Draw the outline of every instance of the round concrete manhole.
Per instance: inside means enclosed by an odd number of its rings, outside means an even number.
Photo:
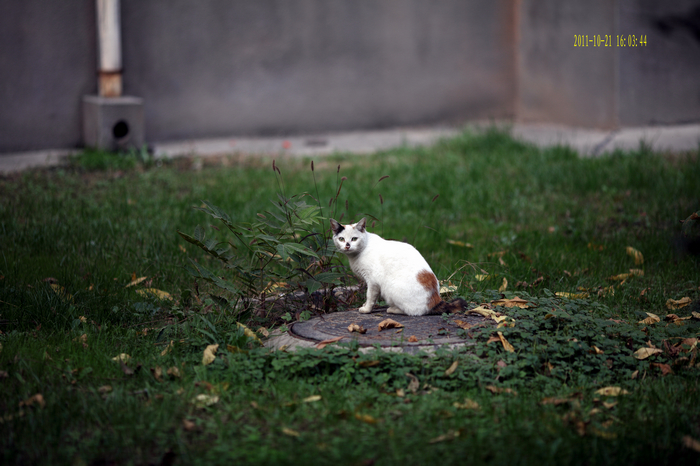
[[[433,349],[446,345],[450,347],[474,345],[474,341],[470,339],[467,332],[460,331],[464,327],[472,328],[495,325],[495,321],[476,315],[455,314],[445,318],[440,315],[412,316],[388,314],[385,308],[375,308],[371,314],[361,314],[355,309],[347,311],[327,314],[302,322],[295,322],[290,326],[289,335],[296,339],[316,343],[341,337],[344,342],[356,340],[360,346],[370,347],[374,346],[400,348],[405,352],[414,352]],[[399,328],[387,328],[380,330],[379,324],[388,318],[404,326]],[[353,323],[365,329],[365,333],[351,332],[347,329]]]

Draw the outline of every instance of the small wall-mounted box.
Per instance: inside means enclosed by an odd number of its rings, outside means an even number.
[[[88,95],[83,97],[83,142],[86,147],[115,151],[141,148],[145,143],[144,130],[143,98],[129,96],[107,97]]]

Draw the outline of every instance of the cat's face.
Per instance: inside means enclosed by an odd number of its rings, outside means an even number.
[[[333,240],[336,247],[339,251],[345,254],[354,254],[358,253],[364,249],[364,243],[367,235],[365,227],[366,225],[366,220],[364,218],[355,224],[343,225],[331,218],[331,226],[334,233]]]

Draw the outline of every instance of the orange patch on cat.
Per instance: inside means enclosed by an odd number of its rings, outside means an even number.
[[[419,272],[416,278],[426,291],[432,292],[428,300],[428,308],[431,309],[441,303],[441,299],[439,293],[438,283],[437,279],[433,273],[424,269],[423,271]]]

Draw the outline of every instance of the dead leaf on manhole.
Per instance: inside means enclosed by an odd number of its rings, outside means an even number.
[[[315,345],[316,348],[321,349],[325,348],[328,345],[339,341],[345,337],[343,336],[325,340],[320,342]]]
[[[378,331],[380,331],[393,328],[403,328],[404,326],[400,323],[392,319],[389,318],[384,320],[378,324]]]
[[[411,335],[408,339],[408,342],[413,343],[415,343],[419,341],[417,337],[415,335]]]
[[[465,321],[457,319],[456,318],[453,322],[461,328],[467,330],[471,329],[474,325],[471,324]]]
[[[365,334],[367,330],[363,327],[362,326],[355,323],[351,323],[347,328],[349,332],[356,332],[361,334]]]

